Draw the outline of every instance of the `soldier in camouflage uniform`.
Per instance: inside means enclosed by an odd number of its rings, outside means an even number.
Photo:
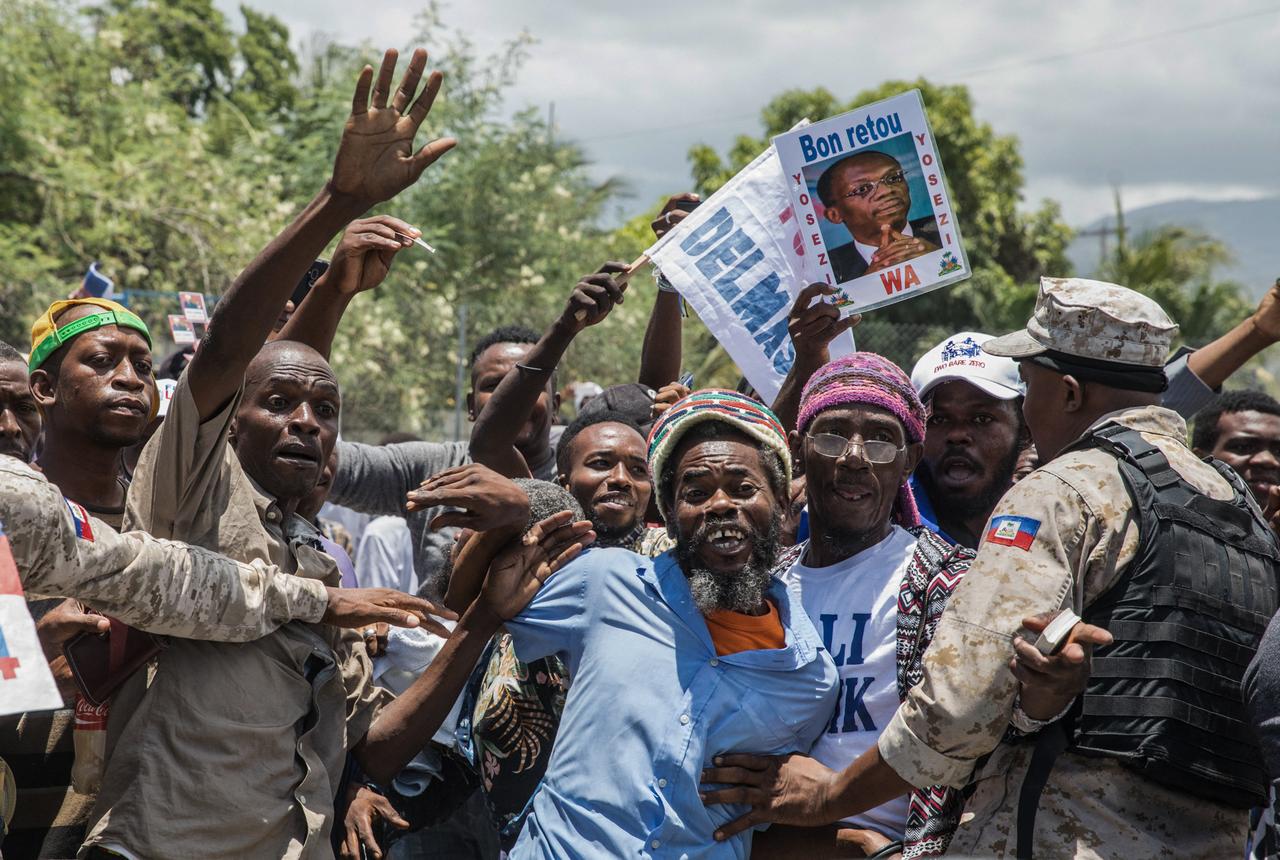
[[[1257,754],[1225,767],[1213,757],[1247,735],[1230,729],[1239,706],[1239,674],[1218,667],[1212,693],[1178,676],[1174,659],[1150,659],[1151,650],[1168,644],[1123,634],[1122,627],[1174,627],[1213,618],[1203,595],[1217,593],[1217,612],[1240,619],[1230,652],[1246,659],[1258,642],[1251,625],[1275,606],[1275,544],[1256,530],[1260,517],[1234,474],[1198,459],[1185,444],[1186,423],[1158,403],[1165,384],[1162,365],[1176,327],[1153,301],[1122,287],[1077,279],[1044,279],[1029,328],[991,342],[984,349],[1017,359],[1028,386],[1025,414],[1045,464],[1017,485],[998,503],[971,569],[949,602],[924,663],[924,673],[874,747],[839,774],[798,755],[774,760],[727,755],[704,781],[739,785],[709,793],[709,802],[751,801],[754,811],[723,830],[727,834],[760,821],[815,824],[860,812],[916,786],[939,783],[972,788],[950,852],[965,856],[1027,856],[1046,857],[1225,857],[1241,851],[1247,830],[1246,793],[1211,781],[1206,772],[1256,768]],[[1092,621],[1102,606],[1119,645],[1139,646],[1114,660],[1112,647],[1096,656],[1089,690],[1058,722],[1029,719],[1018,696],[1018,678],[1007,669],[1014,651],[1039,653],[1020,637],[1034,614],[1069,607]],[[1152,555],[1137,526],[1148,505],[1131,502],[1129,463],[1095,441],[1117,433],[1163,470],[1156,485],[1186,489],[1188,509],[1237,506],[1237,523],[1258,554],[1241,563],[1217,565]],[[1090,720],[1107,719],[1108,710],[1131,721],[1114,739],[1142,743],[1156,737],[1179,737],[1204,725],[1227,727],[1200,741],[1211,766],[1194,778],[1167,772],[1189,757],[1103,754],[1088,734]],[[1148,624],[1152,612],[1117,621],[1113,601],[1138,576],[1154,568],[1180,580],[1167,591],[1200,613],[1177,624]],[[1036,768],[1042,791],[1025,801],[1035,743],[1019,742],[1009,723],[1028,733],[1066,724],[1061,751],[1051,769]],[[1126,696],[1098,696],[1096,684],[1141,678]],[[1083,624],[1079,628],[1093,643],[1106,644],[1111,636]],[[1232,559],[1229,541],[1210,538],[1223,559]],[[1161,721],[1147,715],[1161,709],[1181,716]]]
[[[77,523],[59,491],[40,474],[14,458],[0,457],[0,526],[8,537],[24,590],[31,596],[73,596],[131,625],[157,634],[224,641],[248,641],[261,637],[290,621],[321,622],[354,629],[379,621],[405,626],[417,626],[416,616],[433,610],[427,601],[387,589],[329,589],[320,582],[282,574],[276,566],[261,563],[243,564],[203,549],[176,542],[159,540],[140,532],[116,533],[93,519]]]

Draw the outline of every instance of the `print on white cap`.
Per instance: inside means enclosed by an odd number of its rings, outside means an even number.
[[[965,381],[993,397],[1008,400],[1025,394],[1025,387],[1020,377],[1016,362],[1011,359],[990,355],[982,350],[982,344],[993,339],[992,335],[976,332],[960,332],[946,338],[918,360],[911,374],[911,382],[923,402],[932,390],[943,383],[955,380]]]

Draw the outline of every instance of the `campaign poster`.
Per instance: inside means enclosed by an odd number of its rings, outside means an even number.
[[[774,143],[803,232],[812,277],[838,287],[837,303],[846,315],[889,305],[968,278],[971,273],[945,186],[943,170],[918,89],[774,137]]]
[[[195,344],[196,340],[194,324],[187,316],[170,314],[168,319],[172,340],[176,345]]]
[[[191,323],[204,324],[208,322],[208,318],[204,296],[198,292],[179,292],[179,299],[183,314]]]

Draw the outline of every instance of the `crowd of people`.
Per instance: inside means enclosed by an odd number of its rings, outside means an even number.
[[[545,332],[512,321],[479,340],[471,354],[470,439],[439,444],[396,433],[371,446],[341,439],[342,391],[328,356],[346,307],[377,286],[419,231],[393,217],[364,215],[410,186],[456,143],[413,144],[442,82],[416,50],[395,90],[396,52],[360,74],[329,182],[225,291],[198,347],[154,367],[150,330],[128,307],[88,296],[56,301],[32,324],[30,345],[0,344],[0,519],[65,708],[0,718],[0,850],[6,858],[476,858],[1033,856],[1095,858],[1277,856],[1274,778],[1280,778],[1280,469],[1280,403],[1260,391],[1221,389],[1245,362],[1280,339],[1280,282],[1241,324],[1206,347],[1170,353],[1178,327],[1155,302],[1121,285],[1044,277],[1027,327],[1011,333],[956,332],[922,354],[910,371],[869,350],[831,359],[832,340],[851,327],[819,283],[799,290],[787,322],[796,360],[772,404],[750,390],[692,389],[682,371],[680,298],[661,278],[634,384],[571,387],[575,418],[561,426],[558,368],[570,343],[624,300],[631,270],[613,262],[580,279]],[[675,195],[652,224],[656,237],[676,227],[698,200]],[[327,270],[313,280],[315,258],[340,234]]]

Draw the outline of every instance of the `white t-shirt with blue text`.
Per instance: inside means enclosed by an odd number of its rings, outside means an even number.
[[[836,665],[841,679],[840,697],[830,723],[809,754],[831,769],[842,770],[873,745],[900,705],[896,676],[897,609],[900,587],[917,539],[901,527],[893,526],[889,535],[879,543],[839,563],[816,569],[797,561],[781,577],[799,591],[804,608]],[[845,821],[853,826],[872,829],[897,840],[903,837],[908,809],[908,799],[905,795]]]

